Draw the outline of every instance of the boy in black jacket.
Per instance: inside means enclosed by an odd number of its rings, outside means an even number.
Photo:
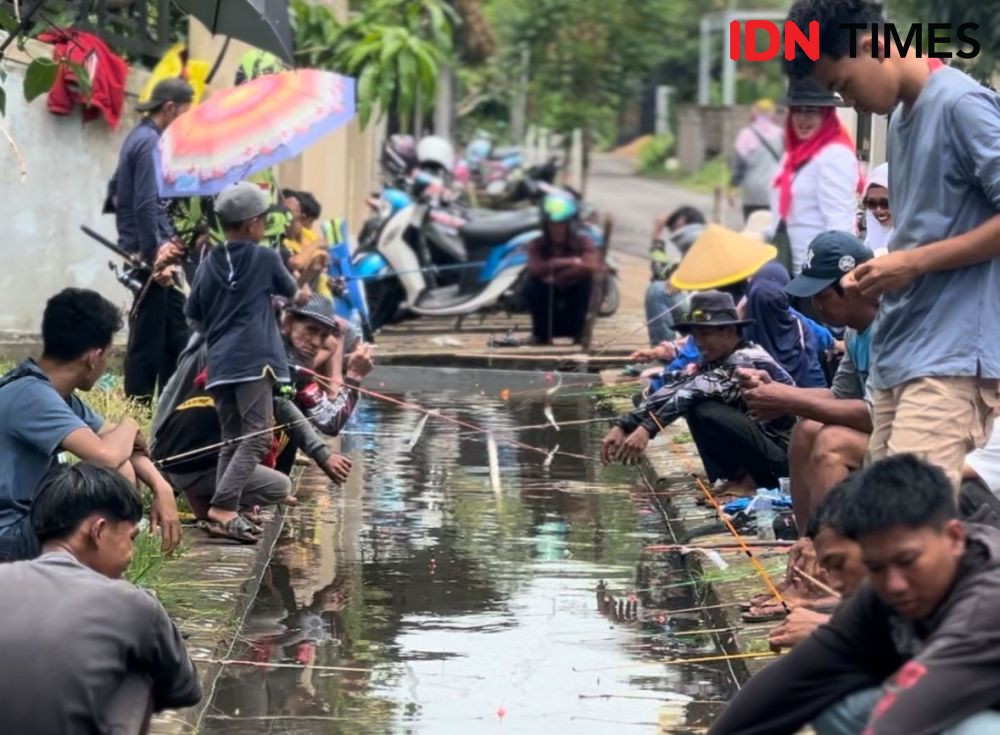
[[[310,297],[308,291],[297,291],[297,284],[275,251],[260,247],[270,203],[264,190],[248,182],[240,182],[220,193],[214,208],[223,226],[227,241],[213,249],[200,267],[186,307],[187,316],[199,325],[207,340],[208,389],[215,399],[224,441],[232,441],[220,450],[216,488],[208,513],[212,533],[244,543],[256,543],[254,531],[239,514],[241,494],[254,470],[271,446],[274,383],[289,381],[289,371],[272,301],[274,297],[294,298],[302,304]]]

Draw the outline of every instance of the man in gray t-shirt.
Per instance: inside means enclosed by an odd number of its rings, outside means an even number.
[[[151,711],[193,705],[201,698],[199,679],[178,630],[154,596],[120,579],[129,563],[143,507],[137,491],[117,472],[85,463],[55,468],[43,479],[32,507],[32,524],[43,550],[38,559],[0,565],[0,715],[0,732],[24,735],[55,733],[137,732],[140,721]]]
[[[802,29],[815,19],[821,27],[820,56],[814,63],[800,53],[789,66],[794,76],[812,75],[863,111],[892,115],[888,137],[888,152],[894,231],[887,256],[856,270],[854,288],[864,295],[883,297],[872,335],[873,432],[868,452],[870,462],[893,453],[913,452],[942,467],[958,489],[965,455],[990,437],[994,410],[1000,398],[1000,342],[995,337],[1000,318],[1000,157],[1000,96],[956,69],[942,65],[939,59],[921,58],[912,47],[905,56],[888,52],[878,35],[847,30],[845,23],[868,28],[885,20],[877,4],[797,0],[788,17]]]

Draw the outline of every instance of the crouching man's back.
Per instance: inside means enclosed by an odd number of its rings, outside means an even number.
[[[35,560],[0,565],[0,731],[18,734],[136,732],[134,728],[123,729],[123,721],[141,722],[150,711],[194,705],[202,698],[197,673],[186,651],[180,633],[158,601],[148,593],[118,578],[128,566],[142,508],[138,494],[119,474],[87,464],[55,469],[43,482],[32,506],[32,522],[44,553]]]

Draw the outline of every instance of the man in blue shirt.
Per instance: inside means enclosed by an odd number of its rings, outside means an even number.
[[[62,451],[145,482],[154,491],[151,515],[153,529],[162,526],[164,549],[170,552],[180,541],[180,529],[173,490],[145,455],[137,423],[128,417],[116,425],[109,425],[76,396],[76,391],[90,391],[106,370],[113,336],[123,325],[118,308],[93,291],[68,288],[48,300],[42,321],[43,355],[37,362],[30,358],[0,379],[0,562],[31,558],[39,553],[29,518],[36,487]]]
[[[892,115],[888,138],[888,155],[895,231],[885,257],[864,264],[853,275],[853,287],[866,296],[882,296],[872,335],[871,386],[874,400],[873,431],[867,455],[873,461],[894,453],[913,452],[942,467],[958,489],[965,455],[988,439],[1000,393],[1000,342],[995,337],[1000,318],[1000,155],[1000,96],[961,72],[911,48],[903,55],[885,46],[880,34],[846,29],[844,25],[883,23],[881,6],[867,0],[797,0],[788,16],[800,29],[817,20],[820,28],[820,56],[814,63],[801,50],[790,64],[789,73],[800,78],[810,74],[860,110]]]
[[[174,234],[164,203],[160,198],[154,157],[160,136],[167,126],[188,109],[193,98],[193,90],[187,82],[177,77],[161,81],[155,86],[150,99],[136,108],[147,114],[126,139],[121,150],[118,166],[111,186],[120,245],[123,250],[135,254],[147,271],[147,281],[136,299],[130,325],[130,339],[125,364],[125,392],[130,397],[150,402],[158,384],[161,390],[175,370],[176,362],[188,339],[188,331],[183,312],[185,298],[172,283],[173,267],[162,267],[162,257],[176,255],[172,242]]]

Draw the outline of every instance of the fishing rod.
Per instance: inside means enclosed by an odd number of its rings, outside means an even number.
[[[681,301],[665,310],[659,314],[647,320],[634,330],[616,336],[607,341],[600,350],[590,357],[599,357],[605,353],[614,344],[637,334],[648,327],[652,323],[665,317],[678,308],[687,304],[692,296],[694,292],[688,292]]]
[[[573,667],[573,672],[586,673],[626,669],[646,666],[688,664],[700,664],[739,660],[774,658],[782,655],[771,652],[760,652],[754,653],[723,654],[710,656],[666,659],[623,665],[589,668],[582,669]]]
[[[310,419],[304,417],[287,423],[252,432],[198,448],[190,450],[158,460],[153,463],[158,469],[162,469],[168,465],[172,464],[231,446],[245,440],[295,426],[309,421]]]
[[[705,496],[707,501],[716,512],[719,518],[734,537],[739,547],[749,559],[755,570],[773,595],[781,605],[786,614],[790,614],[789,606],[766,570],[753,553],[746,541],[733,524],[709,489],[696,472],[691,471],[691,476]],[[648,413],[662,433],[666,429],[651,409]],[[673,445],[668,445],[671,451],[677,453]],[[690,468],[690,459],[686,462]]]
[[[694,479],[710,504],[717,512],[719,517],[734,537],[743,553],[748,557],[758,574],[781,605],[786,614],[790,614],[790,609],[786,601],[766,570],[754,554],[743,537],[732,523],[706,485],[697,474],[693,474]]]
[[[418,404],[413,403],[358,386],[350,386],[320,374],[306,367],[294,365],[291,368],[312,378],[325,387],[330,388],[338,387],[356,390],[360,393],[382,401],[424,414],[432,418],[437,418],[476,433],[496,436],[497,432],[482,427],[447,415],[437,410],[428,409]],[[516,447],[543,455],[547,458],[553,455],[553,451],[530,445],[515,439],[505,438],[506,442]],[[554,454],[585,461],[595,461],[593,457],[570,452],[558,451]]]

